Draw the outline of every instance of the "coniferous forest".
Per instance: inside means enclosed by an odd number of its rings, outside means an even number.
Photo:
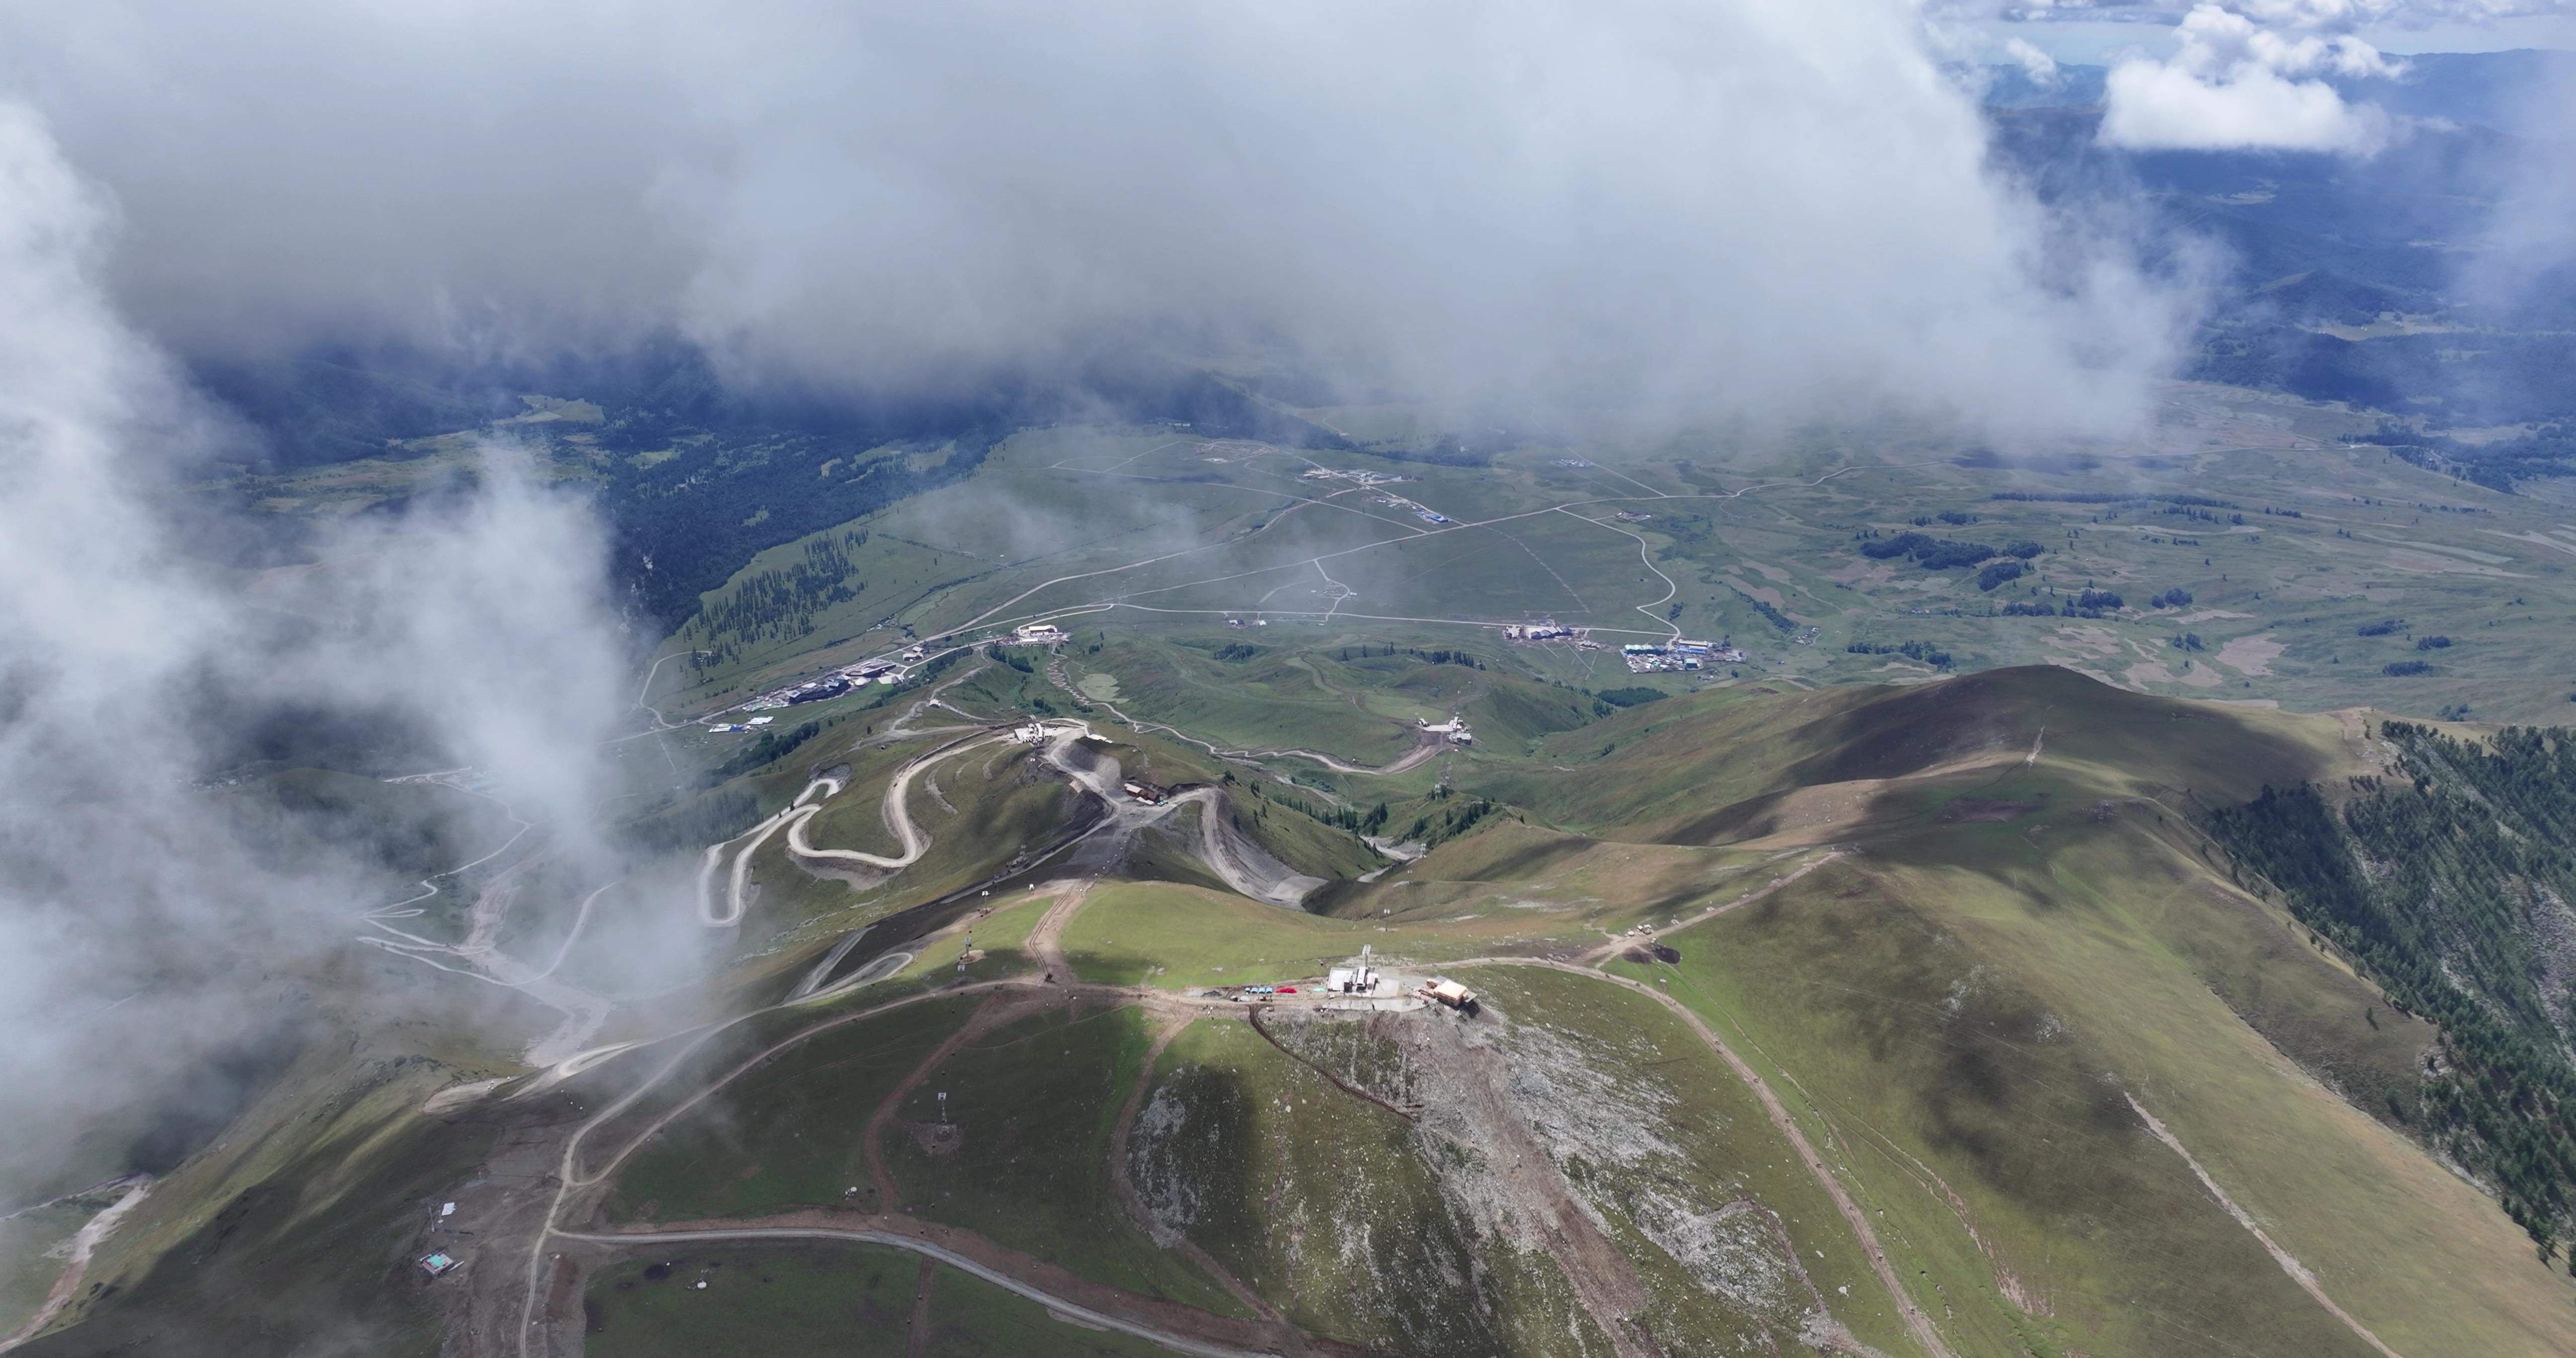
[[[2440,1026],[2441,1040],[2425,1065],[2419,1133],[2489,1186],[2550,1258],[2576,1227],[2576,1073],[2570,1037],[2576,1026],[2576,737],[2568,728],[2505,728],[2487,743],[2452,738],[2429,726],[2388,720],[2379,732],[2396,756],[2394,776],[2355,779],[2338,794],[2312,786],[2267,789],[2251,803],[2213,813],[2211,830],[2244,868],[2276,885],[2299,920],[2353,957],[2397,1004]]]

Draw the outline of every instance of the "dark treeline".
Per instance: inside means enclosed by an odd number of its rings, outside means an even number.
[[[1356,649],[1357,658],[1392,657],[1400,654],[1435,664],[1452,664],[1480,670],[1488,667],[1478,658],[1469,652],[1440,649],[1426,651],[1418,648],[1406,647],[1400,648],[1389,644],[1381,646],[1362,645]],[[1346,662],[1354,659],[1354,648],[1346,647],[1341,649],[1340,658]]]
[[[2517,484],[2527,480],[2576,474],[2576,421],[2562,418],[2538,425],[2522,436],[2473,445],[2442,434],[2418,432],[2392,420],[2359,440],[2386,446],[2394,455],[2417,466],[2504,493],[2512,493]]]
[[[857,597],[867,583],[853,578],[855,570],[848,553],[866,544],[868,533],[858,530],[807,543],[801,560],[785,568],[766,569],[750,574],[729,594],[710,601],[701,609],[700,622],[708,640],[737,643],[799,638],[814,631],[813,613]]]
[[[932,445],[879,448],[867,437],[756,430],[728,431],[669,445],[674,455],[661,461],[621,457],[611,474],[605,499],[616,526],[615,559],[643,611],[667,626],[698,610],[701,595],[718,587],[758,551],[867,515],[905,498],[970,475],[1006,431],[988,430]],[[602,444],[637,453],[656,451],[658,439],[671,437],[658,422],[602,433]]]
[[[760,768],[792,752],[821,733],[823,725],[818,721],[808,721],[786,731],[770,730],[732,754],[708,772],[706,779],[709,783],[719,782]]]
[[[759,822],[758,797],[751,789],[738,787],[717,790],[624,823],[618,827],[620,839],[631,849],[643,853],[667,853],[697,849],[735,837]]]
[[[1846,647],[1848,653],[1870,655],[1899,655],[1936,668],[1947,669],[1953,664],[1953,656],[1924,641],[1913,640],[1895,644],[1853,642]]]
[[[2212,831],[2239,863],[2282,889],[2296,918],[2356,959],[2397,1004],[2440,1025],[2440,1061],[2424,1071],[2421,1113],[2390,1107],[2495,1190],[2507,1211],[2551,1257],[2576,1226],[2576,1063],[2571,1063],[2570,1016],[2576,994],[2543,953],[2547,940],[2565,935],[2576,875],[2576,731],[2506,727],[2489,745],[2450,738],[2429,727],[2390,720],[2382,733],[2398,752],[2398,778],[2358,779],[2339,812],[2316,787],[2268,788],[2254,802],[2212,814]]]
[[[1284,791],[1274,791],[1262,786],[1258,779],[1239,783],[1229,771],[1223,778],[1223,782],[1246,789],[1257,800],[1275,804],[1319,822],[1358,835],[1374,834],[1384,826],[1390,814],[1387,804],[1382,801],[1366,813],[1348,807],[1320,808]]]
[[[1210,437],[1245,437],[1300,447],[1348,447],[1331,431],[1266,404],[1213,373],[1153,357],[1119,353],[1098,355],[1075,374],[1041,380],[1004,371],[945,395],[856,394],[728,383],[703,350],[668,334],[614,352],[570,351],[548,358],[487,361],[419,350],[330,348],[272,362],[198,365],[195,383],[237,415],[255,439],[222,455],[266,474],[366,457],[418,457],[403,441],[482,428],[527,409],[522,393],[581,400],[599,407],[601,420],[512,427],[515,437],[551,440],[557,457],[605,474],[591,485],[612,528],[612,562],[636,612],[668,629],[759,552],[841,524],[972,474],[995,444],[1015,430],[1103,413],[1136,423],[1172,422]],[[476,476],[465,470],[440,493],[470,491]]]

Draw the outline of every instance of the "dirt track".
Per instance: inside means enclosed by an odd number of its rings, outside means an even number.
[[[1767,1082],[1691,1009],[1656,988],[1588,966],[1536,958],[1481,958],[1485,964],[1539,966],[1606,980],[1650,997],[1680,1017],[1756,1096],[1774,1127],[1788,1140],[1811,1176],[1823,1188],[1853,1231],[1891,1300],[1899,1307],[1908,1331],[1931,1358],[1956,1358],[1929,1319],[1904,1288],[1867,1218],[1772,1090]]]

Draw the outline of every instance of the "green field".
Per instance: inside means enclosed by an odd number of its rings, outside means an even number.
[[[685,1246],[666,1256],[629,1260],[594,1274],[585,1299],[586,1353],[605,1358],[684,1358],[733,1353],[823,1353],[892,1358],[905,1354],[924,1262],[914,1254],[890,1246],[820,1243],[734,1247]],[[1165,1351],[1142,1340],[1058,1323],[1038,1304],[948,1267],[928,1266],[929,1329],[921,1352],[941,1358],[1029,1355],[1033,1358],[1140,1358]]]
[[[879,1210],[860,1146],[861,1130],[877,1105],[972,1009],[971,1001],[953,1000],[912,1006],[872,1020],[837,1027],[790,1047],[723,1087],[638,1150],[620,1169],[608,1214],[616,1220],[671,1221],[753,1216],[805,1207]],[[705,1172],[714,1163],[740,1167],[720,1176]]]
[[[2446,840],[2439,890],[2412,883],[2403,836],[2354,839],[2364,892],[2268,880],[2211,831],[2268,789],[2309,788],[2325,811],[2565,799],[2557,771],[2470,783],[2394,763],[2389,714],[2443,719],[2468,742],[2499,723],[2573,718],[2570,495],[2554,482],[2502,496],[2343,442],[2364,417],[2211,387],[2171,387],[2156,430],[2013,459],[1887,426],[1683,439],[1665,446],[1516,442],[1483,464],[1424,460],[1433,432],[1367,452],[1075,423],[1019,432],[970,475],[758,554],[661,642],[660,712],[702,718],[835,665],[915,644],[960,649],[936,676],[780,713],[765,733],[661,729],[639,710],[615,750],[613,835],[631,870],[558,977],[620,1002],[590,1040],[646,1047],[530,1097],[445,1117],[417,1111],[451,1080],[523,1072],[551,1010],[372,950],[332,963],[316,1038],[249,1114],[166,1177],[98,1259],[77,1323],[25,1353],[440,1353],[460,1304],[407,1263],[433,1237],[423,1205],[544,1178],[581,1120],[728,1022],[616,1121],[588,1134],[576,1171],[601,1171],[659,1116],[597,1201],[566,1200],[615,1224],[902,1211],[1102,1283],[1236,1320],[1255,1317],[1232,1282],[1315,1336],[1418,1354],[1605,1354],[1630,1324],[1664,1352],[1794,1351],[1853,1339],[1889,1356],[1921,1348],[1864,1249],[1752,1087],[1656,994],[1669,995],[1747,1062],[1888,1252],[1906,1300],[1963,1356],[2373,1355],[2362,1326],[2406,1358],[2576,1352],[2576,1288],[2552,1249],[2568,1185],[2517,1184],[2547,1219],[2527,1234],[2473,1176],[2549,1157],[2469,1152],[2444,1034],[2383,989],[2392,968],[2470,961],[2511,1002],[2529,1090],[2489,1090],[2487,1135],[2567,1142],[2561,819]],[[1148,1350],[916,1257],[870,1246],[696,1247],[603,1267],[586,1295],[590,1351],[1130,1354]],[[920,861],[894,875],[791,859],[782,833],[752,856],[751,907],[732,933],[700,930],[689,913],[699,853],[790,804],[821,770],[846,770],[807,837],[824,847],[891,853],[882,791],[903,764],[963,731],[1033,715],[1080,718],[1093,754],[1161,787],[1213,787],[1225,816],[1293,870],[1326,880],[1305,911],[1225,890],[1197,842],[1197,810],[1138,830],[1142,811],[1071,852],[1030,861],[1096,812],[1035,751],[981,746],[940,762],[911,786]],[[219,794],[244,823],[344,836],[380,871],[383,897],[487,849],[509,826],[456,789],[272,768]],[[1306,980],[1368,947],[1406,974],[1448,969],[1482,993],[1486,1009],[1302,1021],[1171,993]],[[520,957],[549,957],[570,930],[567,903],[595,884],[536,838],[510,856],[447,879],[410,928],[461,937],[468,905],[496,882],[523,894],[497,937]],[[257,487],[278,507],[344,506],[407,493],[472,455],[430,442]],[[789,988],[851,930],[989,881],[870,939],[918,953],[895,976],[819,1004]],[[62,1210],[0,1222],[0,1311],[26,1311],[51,1279],[44,1253],[78,1219]],[[1742,646],[1748,658],[1693,671],[1631,672],[1617,647],[1680,634]],[[1083,894],[1060,940],[1075,981],[941,996],[941,987],[1031,978],[1038,919]],[[538,406],[555,476],[606,467],[581,412]],[[432,1039],[424,1017],[467,984],[485,1037]],[[862,1141],[870,1116],[935,1052],[880,1144],[882,1201]],[[1062,646],[986,652],[1013,624],[1060,621]],[[1506,640],[1500,627],[1553,619],[1591,644]],[[2320,1304],[2219,1192],[2351,1320]],[[1350,428],[1391,429],[1413,416],[1339,412]],[[644,985],[620,969],[636,955],[663,970]]]
[[[1238,1303],[1180,1257],[1159,1249],[1119,1206],[1110,1183],[1107,1151],[1112,1128],[1151,1041],[1142,1012],[1131,1007],[1085,1009],[1076,1004],[992,1030],[960,1047],[903,1101],[882,1149],[908,1212],[977,1231],[997,1242],[1102,1282],[1226,1314],[1244,1314]]]
[[[819,643],[847,634],[852,657],[901,637],[866,625],[890,616],[928,636],[988,614],[1004,620],[1115,601],[1077,622],[1078,668],[1114,678],[1120,708],[1237,748],[1313,747],[1372,764],[1388,737],[1371,718],[1409,718],[1439,703],[1351,702],[1324,662],[1352,646],[1459,647],[1588,689],[1627,683],[1614,654],[1505,646],[1491,627],[1537,617],[1601,628],[1610,642],[1684,633],[1732,640],[1751,652],[1744,678],[1929,678],[1937,671],[1907,656],[1847,649],[1920,642],[1959,669],[2057,662],[2152,692],[2325,707],[2359,703],[2428,716],[2462,706],[2489,720],[2562,716],[2570,680],[2551,642],[2570,619],[2550,583],[2573,550],[2547,494],[2499,495],[2336,440],[2365,425],[2344,413],[2218,388],[2176,388],[2176,422],[2144,448],[2042,458],[2017,466],[1896,436],[1869,453],[1797,440],[1732,450],[1726,470],[1634,450],[1582,447],[1597,469],[1551,467],[1565,449],[1525,445],[1482,467],[1455,467],[1075,428],[1026,433],[999,447],[974,479],[881,510],[850,569],[871,586],[796,642],[780,642],[674,696],[685,702],[844,653]],[[1953,541],[2045,546],[2021,578],[1980,590],[1974,572],[1865,557],[1859,546],[1907,532]],[[1346,483],[1300,480],[1314,465],[1419,477],[1390,489],[1458,521],[1435,527]],[[2124,604],[2100,617],[1996,617],[2005,603],[2064,605],[2088,588],[2119,593]],[[804,549],[789,543],[744,570],[774,570]],[[1002,514],[1017,524],[1009,553],[990,552]],[[2420,658],[2430,673],[2391,679],[2383,666]],[[1262,652],[1230,663],[1207,658],[1237,643]],[[2403,625],[2379,638],[2354,633],[2389,618]],[[2436,634],[2456,644],[2420,653],[2414,643]],[[1269,625],[1225,629],[1224,614]],[[2178,589],[2190,603],[2150,605]]]
[[[1284,981],[1320,975],[1369,943],[1392,948],[1388,936],[1354,922],[1326,920],[1202,888],[1163,883],[1117,883],[1096,888],[1065,934],[1064,949],[1082,980],[1182,988]]]
[[[1542,1259],[1478,1237],[1477,1223],[1440,1187],[1445,1163],[1396,1115],[1351,1098],[1235,1021],[1200,1021],[1166,1050],[1131,1149],[1131,1168],[1140,1194],[1160,1221],[1203,1247],[1230,1272],[1305,1328],[1389,1351],[1416,1354],[1607,1352],[1607,1345]]]

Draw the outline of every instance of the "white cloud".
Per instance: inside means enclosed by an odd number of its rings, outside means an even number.
[[[599,866],[583,830],[600,799],[597,742],[618,712],[626,668],[600,588],[603,551],[582,507],[536,490],[498,465],[486,493],[389,528],[353,529],[329,541],[323,567],[274,573],[247,589],[180,553],[153,506],[171,460],[198,450],[210,432],[159,354],[116,315],[97,282],[115,213],[61,158],[41,120],[19,104],[0,108],[0,460],[0,1089],[7,1090],[9,1137],[0,1146],[0,1200],[64,1171],[84,1133],[136,1136],[206,1072],[205,1057],[260,1031],[285,979],[351,938],[380,878],[346,845],[292,842],[218,793],[192,786],[232,730],[205,715],[348,710],[388,713],[419,725],[439,751],[486,767],[568,862]]]
[[[1552,400],[1654,415],[1739,410],[1778,416],[1880,398],[2035,424],[2121,418],[2171,351],[2172,299],[2116,269],[2036,270],[2063,243],[2037,205],[1989,178],[1978,111],[1942,78],[1910,0],[1754,0],[1700,7],[1637,0],[1120,6],[1076,11],[997,2],[509,7],[485,0],[391,10],[270,0],[215,9],[109,1],[23,9],[0,23],[0,67],[56,118],[72,154],[114,187],[135,230],[117,285],[156,329],[193,348],[369,329],[533,344],[675,321],[749,371],[849,388],[976,380],[995,368],[1065,366],[1106,345],[1262,343],[1363,380],[1463,402]]]
[[[2375,105],[2351,103],[2317,76],[2386,77],[2400,69],[2351,33],[2281,32],[2269,24],[2297,27],[2346,22],[2335,12],[2355,7],[2338,0],[2239,0],[2235,9],[2207,2],[2195,6],[2176,29],[2177,51],[2171,59],[2133,58],[2114,66],[2107,78],[2102,141],[2136,149],[2276,149],[2371,154],[2385,145],[2393,129],[2389,116]]]
[[[2025,39],[2017,36],[2008,38],[2004,45],[2004,52],[2022,68],[2028,79],[2035,84],[2047,87],[2054,87],[2062,83],[2063,78],[2056,61],[2047,53]]]

